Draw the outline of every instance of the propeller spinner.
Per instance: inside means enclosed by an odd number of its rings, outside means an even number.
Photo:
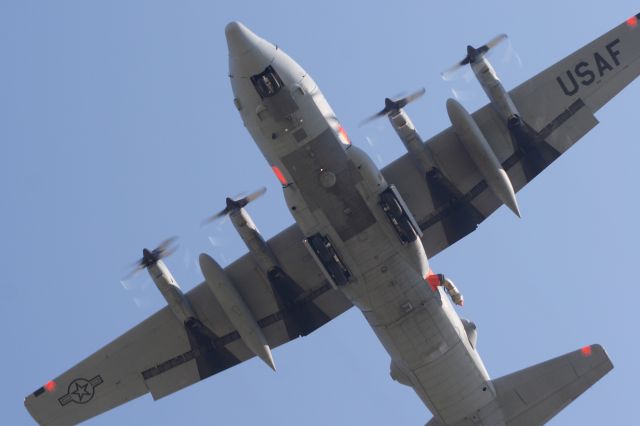
[[[467,55],[459,62],[447,70],[442,73],[443,78],[447,79],[456,71],[463,66],[468,64],[472,64],[483,57],[487,52],[499,44],[503,41],[507,39],[507,34],[500,34],[489,41],[485,44],[477,48],[475,48],[469,45],[467,47]]]
[[[366,119],[360,123],[360,127],[361,126],[374,120],[385,115],[396,112],[405,107],[405,106],[419,98],[425,94],[426,90],[423,88],[407,96],[397,100],[393,100],[389,98],[385,98],[385,106],[382,110]]]
[[[124,278],[126,279],[131,277],[141,270],[153,265],[161,259],[169,256],[175,252],[178,246],[175,243],[178,237],[172,237],[165,240],[158,245],[155,249],[151,250],[144,248],[142,258],[135,262],[132,266],[133,270]]]
[[[263,195],[266,191],[266,187],[263,187],[258,190],[242,198],[235,200],[229,197],[226,198],[226,207],[222,210],[214,215],[207,218],[202,222],[202,226],[203,226],[215,220],[225,216],[233,211],[244,207],[256,199]]]

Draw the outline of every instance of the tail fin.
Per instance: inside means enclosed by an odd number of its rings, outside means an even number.
[[[530,426],[541,425],[548,421],[611,370],[613,365],[602,346],[595,344],[581,349],[499,378],[493,381],[496,391],[498,404],[503,414],[506,425],[511,426]]]

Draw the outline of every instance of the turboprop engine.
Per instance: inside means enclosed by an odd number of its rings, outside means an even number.
[[[467,46],[467,54],[464,59],[448,70],[442,73],[443,79],[449,79],[454,72],[465,65],[469,64],[482,88],[490,100],[493,107],[503,119],[506,124],[513,125],[519,122],[520,116],[508,92],[505,90],[486,56],[489,51],[507,38],[507,34],[500,34],[484,45],[477,48],[471,46]]]
[[[225,208],[216,214],[204,220],[203,225],[228,215],[234,227],[249,250],[254,259],[261,270],[265,275],[274,268],[278,266],[278,262],[262,237],[253,221],[248,213],[244,208],[250,203],[261,196],[266,192],[266,188],[264,187],[248,195],[237,200],[227,197]]]
[[[185,296],[177,282],[165,264],[162,259],[174,253],[177,247],[175,244],[176,236],[162,242],[159,246],[152,250],[143,249],[143,257],[134,264],[134,269],[130,274],[130,276],[142,269],[146,269],[157,287],[167,302],[169,307],[176,317],[184,324],[186,324],[197,317],[196,316],[189,302]]]
[[[418,170],[424,176],[435,167],[435,162],[428,148],[423,143],[412,121],[404,110],[404,107],[423,96],[425,92],[424,88],[396,101],[385,97],[385,106],[382,110],[361,122],[362,125],[385,115],[387,116],[392,126],[403,143]]]

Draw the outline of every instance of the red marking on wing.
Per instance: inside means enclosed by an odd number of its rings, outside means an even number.
[[[283,186],[287,186],[288,184],[287,180],[286,179],[280,169],[276,166],[272,166],[272,169],[277,178]]]
[[[626,22],[629,27],[636,27],[638,23],[638,18],[635,16],[631,16]]]
[[[43,386],[46,391],[50,393],[54,391],[56,389],[57,385],[55,382],[55,381],[52,380],[48,382]]]
[[[592,349],[590,345],[581,348],[581,352],[584,357],[588,357],[592,355]]]

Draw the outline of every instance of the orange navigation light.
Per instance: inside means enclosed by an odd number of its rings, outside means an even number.
[[[633,28],[637,26],[638,22],[638,17],[636,16],[631,16],[626,22],[628,26]]]
[[[54,391],[56,389],[57,385],[55,382],[55,381],[52,380],[48,382],[43,386],[46,391],[50,393]]]
[[[283,186],[287,186],[289,184],[281,171],[278,166],[272,166],[272,169],[277,178]]]
[[[351,142],[346,132],[342,126],[339,126],[338,131],[339,137],[341,141],[344,145],[351,145]]]
[[[592,349],[590,345],[586,346],[585,345],[582,349],[581,347],[581,352],[584,357],[590,357],[592,353]]]

